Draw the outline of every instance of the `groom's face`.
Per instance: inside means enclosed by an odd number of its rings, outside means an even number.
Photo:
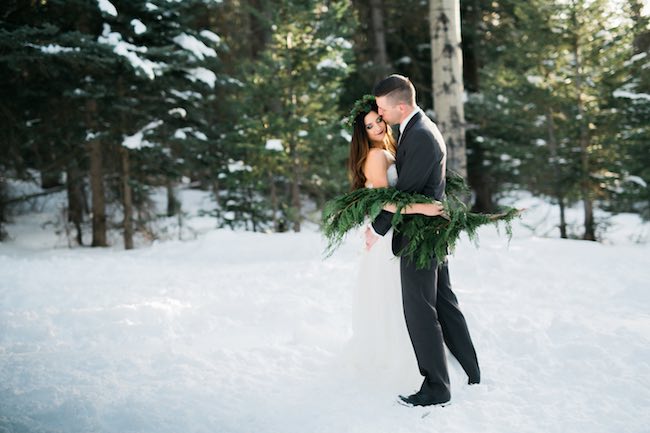
[[[400,104],[395,102],[389,95],[382,96],[376,97],[376,103],[378,107],[379,114],[383,119],[386,122],[391,125],[399,124],[402,116],[402,111],[400,108]]]

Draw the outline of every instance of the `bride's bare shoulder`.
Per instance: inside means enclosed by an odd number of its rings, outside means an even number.
[[[384,167],[388,165],[389,161],[386,153],[383,149],[375,148],[371,148],[368,153],[366,160],[366,165],[370,164],[374,166],[375,165],[383,166]]]

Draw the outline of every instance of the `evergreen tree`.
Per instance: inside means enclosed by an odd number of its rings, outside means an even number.
[[[270,220],[275,230],[285,230],[290,222],[293,231],[300,231],[303,216],[302,203],[308,192],[315,192],[318,200],[323,201],[324,188],[340,188],[344,169],[344,158],[347,142],[341,136],[340,114],[338,105],[342,90],[342,82],[349,70],[351,45],[345,37],[352,29],[346,1],[327,2],[319,1],[298,2],[286,0],[271,10],[270,20],[266,23],[273,31],[268,45],[258,53],[259,57],[243,66],[240,79],[242,86],[232,106],[238,109],[234,132],[228,136],[229,143],[237,148],[237,155],[233,155],[230,170],[222,173],[222,179],[233,187],[223,199],[233,207],[228,212],[243,211],[255,230],[265,226]],[[264,207],[271,212],[260,212]]]
[[[179,138],[182,132],[189,132],[191,146],[205,148],[206,132],[214,102],[209,92],[204,97],[200,92],[214,89],[216,81],[217,55],[214,46],[219,44],[219,37],[206,29],[196,28],[196,16],[214,9],[213,3],[197,0],[178,3],[163,2],[157,5],[152,2],[90,2],[78,1],[46,1],[10,5],[4,14],[6,25],[0,36],[1,61],[8,66],[2,92],[12,104],[5,109],[19,130],[8,139],[16,168],[36,168],[41,170],[43,179],[61,177],[60,173],[65,170],[69,196],[69,214],[73,215],[78,229],[77,240],[81,243],[80,221],[82,213],[84,173],[89,167],[93,206],[93,245],[106,245],[107,217],[105,213],[107,195],[126,203],[132,181],[143,177],[130,175],[135,167],[130,167],[128,151],[120,150],[123,143],[136,148],[157,143],[157,169],[177,166],[182,159],[174,149],[174,137]],[[106,183],[109,173],[119,173],[123,181]],[[128,203],[124,223],[125,233],[131,232]],[[161,174],[166,178],[174,178],[178,173],[171,169]],[[127,235],[124,244],[133,244]],[[161,182],[148,178],[147,183]]]

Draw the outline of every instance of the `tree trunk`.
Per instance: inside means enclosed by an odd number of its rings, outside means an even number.
[[[0,173],[0,242],[6,239],[7,234],[4,228],[6,221],[7,221],[6,216],[6,208],[5,201],[7,200],[6,183],[5,177]]]
[[[591,195],[589,153],[590,141],[588,126],[588,121],[585,116],[585,107],[583,96],[582,57],[581,59],[579,35],[575,34],[573,42],[573,51],[575,62],[575,78],[574,80],[577,97],[576,103],[578,112],[579,139],[581,176],[580,188],[584,206],[584,225],[585,231],[582,239],[596,241],[593,211],[593,200]],[[574,7],[573,14],[574,30],[578,28],[578,19]]]
[[[473,152],[471,156],[472,165],[468,167],[468,182],[471,186],[475,194],[474,203],[472,207],[472,212],[493,213],[496,209],[493,199],[493,192],[492,188],[493,182],[488,171],[483,164],[484,158],[484,150],[480,143],[476,142],[473,146]]]
[[[300,232],[301,228],[301,212],[300,189],[301,176],[300,173],[300,164],[297,153],[296,145],[293,139],[289,146],[290,150],[290,156],[292,163],[291,190],[291,200],[293,227],[294,232]]]
[[[548,145],[553,169],[553,188],[560,210],[560,221],[559,226],[561,238],[566,239],[567,235],[565,213],[565,202],[562,184],[561,172],[558,165],[558,146],[555,132],[555,128],[552,109],[548,106],[546,114],[547,122]]]
[[[297,137],[293,133],[289,139],[289,153],[291,172],[291,201],[293,228],[294,232],[300,232],[301,228],[301,211],[300,190],[301,178],[300,155],[299,156]],[[291,97],[289,108],[290,116],[292,120],[297,117],[296,108],[298,104],[298,99],[293,87],[293,82],[287,92]],[[287,38],[287,50],[291,51],[293,46],[293,37],[292,33],[288,33]],[[294,62],[293,57],[290,57],[290,61],[288,73],[291,78],[294,72],[293,66]]]
[[[123,203],[123,210],[124,214],[123,227],[124,247],[128,250],[134,248],[133,237],[133,221],[132,223],[133,207],[132,192],[130,184],[130,168],[129,153],[127,148],[121,146],[120,150],[122,159],[122,181]]]
[[[479,40],[478,36],[481,24],[480,17],[480,6],[478,0],[463,1],[461,5],[462,9],[462,26],[461,30],[462,38],[463,62],[463,74],[465,89],[469,92],[474,93],[479,92],[480,88],[479,61]]]
[[[375,77],[376,81],[378,81],[387,75],[390,69],[387,53],[384,20],[384,13],[382,0],[370,0],[370,5],[371,19],[374,43],[374,61],[376,70]]]
[[[171,180],[167,180],[166,186],[167,196],[167,216],[170,217],[174,216],[178,212],[180,207],[175,195],[173,182]]]
[[[250,36],[248,40],[248,47],[250,58],[257,59],[270,41],[271,37],[271,18],[268,0],[247,0],[248,6],[250,13],[244,18],[247,22],[248,30]]]
[[[90,180],[92,196],[92,230],[93,234],[92,247],[102,247],[107,246],[107,227],[105,209],[105,199],[103,177],[103,165],[102,144],[100,138],[94,137],[89,140],[88,144],[88,148],[90,156]],[[95,118],[97,110],[97,105],[95,100],[88,100],[86,104],[86,125],[90,130],[95,131]]]
[[[634,23],[635,30],[635,34],[633,42],[634,52],[636,54],[642,53],[650,50],[650,31],[649,27],[650,21],[650,17],[642,13],[644,5],[642,0],[630,0],[630,7],[632,14],[632,19]]]
[[[268,177],[268,181],[270,192],[270,196],[273,215],[273,222],[274,232],[279,232],[278,209],[278,205],[277,190],[273,176],[272,172],[269,170]]]
[[[478,0],[470,0],[461,3],[462,27],[463,76],[465,88],[468,92],[475,93],[480,92],[479,55],[479,39],[478,35],[480,31],[480,6]],[[484,164],[484,157],[485,153],[480,142],[473,140],[473,134],[466,133],[466,147],[473,151],[467,158],[467,170],[468,182],[474,192],[475,196],[472,211],[476,212],[491,213],[495,211],[495,207],[493,199],[493,182],[488,169]]]
[[[85,198],[83,196],[83,188],[81,175],[75,159],[69,162],[67,169],[66,181],[68,204],[68,222],[72,223],[75,227],[76,233],[76,241],[79,246],[83,245],[83,237],[82,228]]]
[[[464,89],[462,74],[462,55],[460,25],[460,7],[459,0],[430,0],[430,28],[432,59],[432,83],[434,106],[438,124],[445,139],[447,147],[447,167],[467,178],[465,139],[465,124],[463,100]]]

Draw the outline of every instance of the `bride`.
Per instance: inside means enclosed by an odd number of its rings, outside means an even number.
[[[408,334],[403,313],[399,261],[391,252],[391,233],[380,238],[372,248],[362,253],[354,299],[353,332],[350,349],[354,364],[358,369],[372,374],[381,371],[383,375],[403,384],[412,380],[414,384],[421,380],[412,346]],[[396,145],[391,129],[378,113],[378,109],[373,97],[364,97],[355,107],[351,115],[353,129],[348,168],[352,189],[394,187],[398,176],[395,164]],[[414,204],[403,209],[401,213],[412,214],[416,213],[431,216],[441,215],[443,211],[441,203],[434,202],[426,204]],[[396,212],[396,206],[389,204],[383,209]]]

